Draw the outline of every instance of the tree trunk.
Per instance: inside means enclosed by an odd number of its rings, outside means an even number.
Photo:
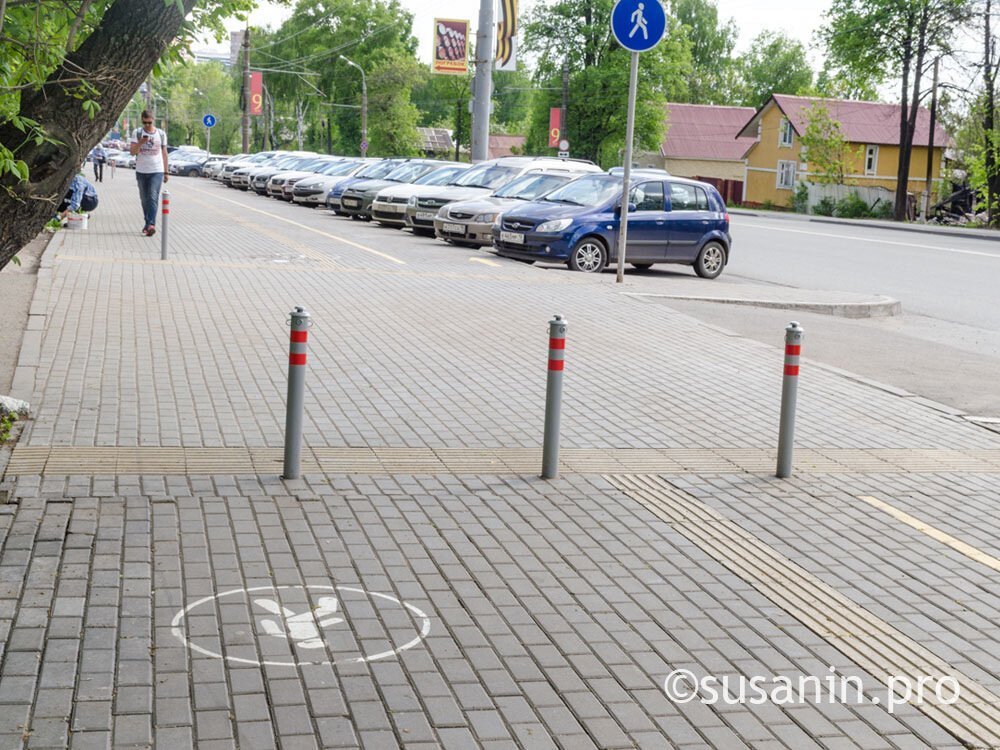
[[[903,164],[903,145],[907,140],[908,118],[908,106],[910,94],[909,76],[913,58],[913,28],[911,23],[907,30],[907,36],[903,45],[901,97],[900,106],[900,128],[899,135],[900,151],[897,172],[897,183],[895,197],[893,218],[897,221],[902,221],[906,219],[907,202],[907,182],[905,178],[906,172],[902,172]]]
[[[0,124],[0,141],[16,151],[15,157],[27,163],[31,174],[27,182],[19,182],[9,174],[0,179],[0,269],[50,220],[88,151],[111,129],[137,89],[179,31],[183,18],[176,5],[159,0],[116,0],[105,12],[99,25],[37,91],[25,91],[21,97],[20,114],[38,121],[58,144],[25,142],[24,135],[8,123]],[[101,109],[92,120],[88,117],[74,95],[74,80],[83,77],[94,87]],[[184,0],[185,13],[190,11],[196,0]]]
[[[927,49],[927,33],[929,21],[925,5],[920,21],[917,40],[916,59],[912,92],[912,100],[909,104],[905,133],[905,137],[900,144],[900,153],[897,177],[896,209],[898,215],[900,195],[902,196],[904,213],[902,219],[897,216],[897,220],[903,220],[908,218],[906,211],[908,203],[908,184],[915,128],[921,100],[920,89],[924,62]],[[902,105],[903,111],[907,109],[905,100]]]

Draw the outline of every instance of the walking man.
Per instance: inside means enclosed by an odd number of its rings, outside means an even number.
[[[101,143],[98,143],[94,148],[91,153],[93,164],[94,175],[97,182],[103,182],[103,170],[106,159],[106,153]]]
[[[163,183],[168,181],[167,138],[163,131],[154,127],[153,117],[147,109],[141,113],[142,127],[133,132],[130,142],[130,153],[136,157],[136,175],[144,217],[144,226],[142,233],[147,236],[154,236],[158,204],[160,191]]]

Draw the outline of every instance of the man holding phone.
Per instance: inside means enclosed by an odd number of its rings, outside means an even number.
[[[160,189],[168,179],[167,138],[163,131],[154,127],[153,116],[147,109],[141,113],[142,127],[133,132],[130,142],[130,153],[136,157],[136,172],[144,218],[144,226],[142,233],[147,236],[154,236]]]

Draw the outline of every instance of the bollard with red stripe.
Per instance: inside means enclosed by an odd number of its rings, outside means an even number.
[[[549,323],[549,348],[544,431],[542,479],[558,478],[558,461],[562,390],[567,322],[561,315],[556,315]]]
[[[784,371],[781,402],[777,465],[776,476],[780,478],[786,478],[792,475],[792,460],[800,357],[803,330],[798,323],[793,321],[786,327],[785,344]]]
[[[170,204],[168,191],[165,187],[162,191],[161,232],[161,260],[166,260],[168,255],[167,248],[168,225],[169,209]]]
[[[288,394],[286,404],[286,417],[283,479],[298,479],[300,475],[300,463],[304,409],[304,382],[306,367],[308,330],[311,325],[310,314],[301,305],[290,312],[290,333],[288,379]]]

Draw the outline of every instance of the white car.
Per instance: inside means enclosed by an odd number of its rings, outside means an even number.
[[[395,185],[384,188],[377,193],[372,203],[371,210],[371,218],[382,225],[403,227],[407,205],[410,197],[419,193],[429,186],[442,186],[448,184],[474,165],[470,163],[448,163],[433,171],[424,175],[412,183]]]
[[[350,177],[365,167],[370,165],[374,160],[350,159],[342,162],[338,165],[329,168],[325,174],[304,178],[297,182],[292,191],[292,202],[311,207],[320,207],[325,206],[327,193],[335,185],[341,181]]]
[[[338,165],[344,160],[339,157],[325,157],[317,160],[301,169],[276,173],[267,180],[266,193],[271,197],[288,201],[292,200],[292,191],[296,183],[303,179],[311,178],[326,173],[325,171]]]

